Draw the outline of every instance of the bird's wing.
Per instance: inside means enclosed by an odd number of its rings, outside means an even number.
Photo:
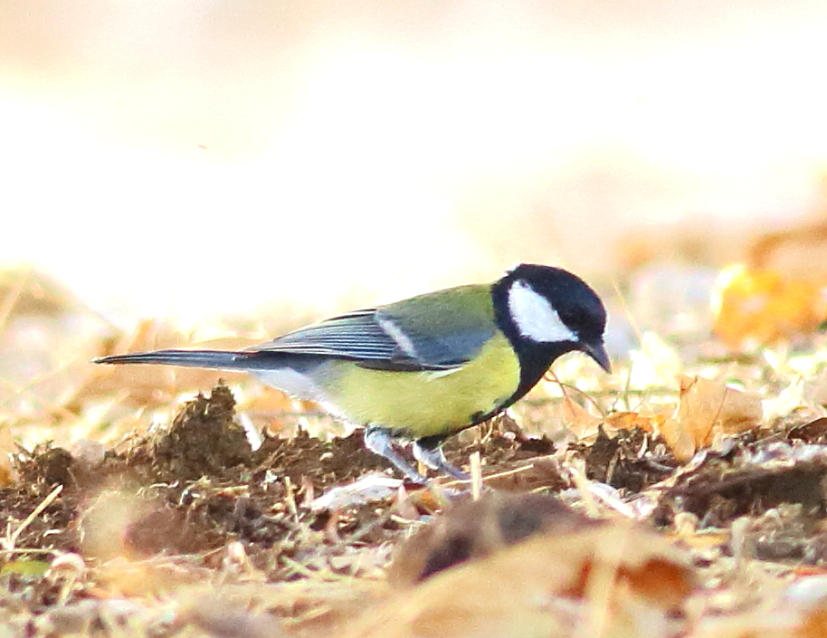
[[[294,331],[253,349],[258,351],[281,352],[327,356],[358,361],[361,366],[378,369],[408,371],[445,370],[456,368],[470,361],[494,333],[493,320],[480,322],[478,303],[468,310],[468,304],[458,305],[452,295],[437,298],[433,295],[444,295],[442,291],[375,308],[349,313]],[[483,307],[482,312],[487,318],[488,310]]]
[[[407,355],[405,338],[386,321],[377,309],[367,309],[332,318],[278,337],[273,341],[251,349],[256,351],[277,352],[325,356],[356,361],[363,366],[377,369],[414,371],[429,370],[442,370],[449,367],[437,361],[426,361]]]
[[[276,338],[271,342],[258,346],[252,349],[264,351],[319,355],[353,359],[380,360],[392,357],[398,345],[380,326],[375,317],[376,309],[367,309],[335,317],[297,330]]]
[[[377,309],[377,319],[386,331],[392,335],[408,357],[426,364],[434,369],[444,369],[461,366],[474,358],[485,344],[494,336],[496,329],[488,289],[476,286],[465,286],[447,291],[439,291]]]

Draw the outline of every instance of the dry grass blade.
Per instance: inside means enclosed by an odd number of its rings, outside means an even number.
[[[15,552],[17,540],[29,525],[50,505],[54,502],[63,490],[63,485],[57,485],[35,508],[28,517],[24,520],[13,530],[7,529],[6,536],[2,541],[3,551],[10,553]]]

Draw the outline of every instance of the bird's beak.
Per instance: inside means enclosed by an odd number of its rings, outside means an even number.
[[[605,346],[602,342],[597,342],[595,343],[589,343],[583,344],[583,351],[593,358],[607,373],[611,373],[611,363],[607,352]]]

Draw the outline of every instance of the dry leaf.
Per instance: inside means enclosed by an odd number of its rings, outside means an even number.
[[[692,576],[681,555],[662,537],[639,528],[618,524],[608,524],[575,533],[542,535],[501,551],[487,558],[447,570],[404,592],[384,606],[366,613],[345,635],[349,638],[460,638],[552,638],[576,635],[633,636],[646,629],[649,637],[674,635],[673,615],[692,589]]]
[[[675,405],[667,404],[656,410],[650,410],[651,414],[645,415],[638,412],[619,412],[609,415],[603,422],[605,432],[610,435],[620,430],[631,430],[636,428],[648,433],[655,432],[662,436],[672,451],[676,459],[680,461],[687,461],[696,451],[696,443],[691,434],[682,427],[678,420],[674,419]]]
[[[390,498],[397,493],[402,485],[402,480],[385,476],[375,473],[371,473],[349,484],[331,488],[322,495],[310,502],[307,506],[314,511],[334,511],[346,508],[384,500]]]
[[[586,529],[600,523],[570,509],[556,498],[538,494],[512,494],[494,491],[486,493],[478,502],[465,498],[455,499],[451,507],[434,522],[421,530],[398,549],[388,573],[388,581],[397,586],[410,586],[441,571],[468,560],[479,560],[509,545],[524,541],[531,536],[551,532],[563,535],[579,529]]]
[[[800,334],[814,331],[827,316],[827,301],[824,295],[826,281],[823,277],[810,279],[785,277],[776,271],[751,269],[741,265],[733,265],[723,270],[719,276],[713,301],[715,316],[713,331],[720,339],[733,349],[750,349]]]
[[[676,459],[681,462],[686,462],[692,457],[697,448],[696,442],[691,434],[681,426],[677,419],[665,416],[659,418],[657,428],[671,450]]]
[[[606,417],[603,422],[604,428],[607,434],[611,434],[621,430],[631,430],[637,428],[647,432],[652,432],[657,424],[657,418],[653,416],[646,416],[636,412],[627,411],[625,412],[616,412]]]
[[[684,377],[681,381],[680,396],[677,415],[680,432],[670,434],[667,441],[672,437],[673,443],[688,436],[695,450],[711,445],[722,436],[736,434],[757,426],[761,422],[763,415],[761,398],[758,394],[742,391],[729,387],[725,382],[706,379],[702,377]]]
[[[554,423],[559,423],[568,429],[580,439],[596,435],[598,427],[603,420],[601,417],[593,415],[585,408],[568,398],[565,398],[562,402],[555,406],[553,406],[549,420]]]
[[[758,608],[744,609],[735,614],[711,616],[702,619],[691,635],[694,638],[822,638],[827,635],[827,612],[825,608],[825,577],[820,573],[814,576],[805,576],[794,581],[787,587],[783,589],[776,583],[769,582],[761,583],[763,596],[762,604]],[[761,586],[753,583],[753,587]]]

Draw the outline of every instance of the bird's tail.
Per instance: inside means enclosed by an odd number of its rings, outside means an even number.
[[[254,359],[260,353],[254,352],[244,352],[201,350],[184,350],[168,349],[148,352],[108,356],[94,359],[94,363],[105,364],[160,364],[230,370],[241,369],[248,369],[256,367]]]

